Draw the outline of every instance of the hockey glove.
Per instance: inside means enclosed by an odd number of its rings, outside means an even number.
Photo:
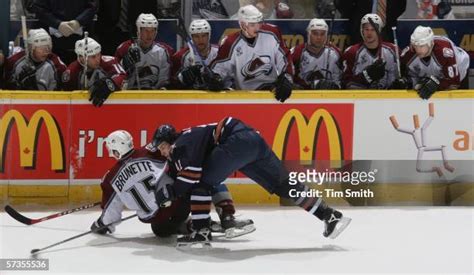
[[[312,83],[312,89],[321,90],[338,90],[342,88],[335,82],[330,80],[321,79],[323,80],[317,80]]]
[[[159,206],[160,207],[165,208],[171,206],[172,202],[172,201],[176,200],[176,193],[172,185],[170,184],[165,184],[164,186],[156,191],[155,196],[156,202]]]
[[[91,226],[90,229],[95,233],[102,235],[104,235],[108,233],[112,233],[115,231],[115,227],[111,225],[106,227],[104,227],[104,223],[102,222],[100,218],[94,222]]]
[[[25,65],[22,70],[19,74],[18,79],[18,89],[29,90],[38,90],[38,88],[36,76],[36,70],[34,66],[32,65]]]
[[[364,78],[369,84],[375,81],[377,81],[381,79],[385,76],[385,67],[386,63],[385,61],[381,59],[377,59],[374,63],[366,67],[362,74]]]
[[[402,78],[398,78],[393,81],[389,88],[389,89],[402,90],[408,89],[410,85],[409,81],[405,78],[403,76]]]
[[[440,82],[436,77],[432,76],[423,78],[420,82],[418,82],[415,86],[415,90],[417,90],[419,96],[423,99],[429,99],[432,95],[434,93],[438,90],[440,83]]]
[[[135,45],[131,45],[128,50],[126,54],[124,55],[122,64],[126,71],[133,69],[136,63],[140,62],[141,58],[140,49]]]
[[[89,101],[91,101],[94,106],[98,107],[102,106],[105,101],[109,96],[112,93],[117,90],[118,90],[116,85],[112,79],[107,77],[105,77],[100,79],[93,83],[92,87],[90,89],[90,96]]]
[[[274,88],[275,97],[278,101],[283,102],[285,101],[291,96],[292,92],[292,85],[291,76],[287,74],[283,73],[277,78],[277,79],[275,83],[275,90]]]
[[[182,84],[183,83],[186,87],[192,87],[193,85],[201,75],[201,70],[202,66],[200,65],[195,65],[183,69],[179,75],[178,74],[178,78]]]
[[[207,84],[208,90],[216,92],[220,91],[224,89],[224,84],[222,79],[220,75],[211,71],[212,70],[209,70],[203,74],[203,79],[206,84]]]

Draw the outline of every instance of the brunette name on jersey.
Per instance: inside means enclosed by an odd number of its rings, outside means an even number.
[[[117,189],[121,192],[128,179],[129,179],[133,176],[138,173],[146,172],[150,172],[154,173],[155,171],[153,168],[153,164],[151,161],[143,160],[144,161],[139,161],[129,164],[126,165],[120,172],[113,182],[113,183],[117,188]]]

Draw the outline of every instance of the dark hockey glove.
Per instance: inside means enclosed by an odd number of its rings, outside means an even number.
[[[94,106],[98,107],[102,106],[105,101],[109,96],[112,93],[117,90],[118,90],[116,85],[112,79],[107,77],[100,79],[93,83],[92,87],[90,89],[90,96],[89,101],[91,101]]]
[[[436,77],[432,76],[423,78],[420,82],[418,82],[415,86],[415,90],[417,90],[419,96],[423,99],[429,99],[432,95],[434,93],[438,90],[440,83],[440,82]]]
[[[312,87],[312,89],[321,90],[338,90],[342,88],[335,82],[330,80],[321,79],[323,80],[318,80],[313,82]]]
[[[27,90],[38,90],[38,88],[36,76],[36,68],[32,65],[25,65],[22,70],[19,74],[18,77],[18,81],[17,86],[18,84],[18,89]]]
[[[291,76],[288,75],[284,73],[282,73],[277,79],[275,83],[275,87],[274,91],[275,97],[278,101],[283,102],[285,101],[291,96],[292,92],[292,87]]]
[[[208,88],[208,90],[216,92],[220,91],[224,89],[224,84],[222,79],[220,75],[211,71],[212,70],[209,70],[203,74],[203,79],[206,84]]]
[[[91,226],[90,229],[95,233],[102,235],[104,235],[108,233],[113,233],[115,230],[116,229],[112,226],[110,226],[104,227],[104,223],[102,222],[100,218],[94,222]],[[101,228],[102,227],[104,228]],[[99,229],[100,228],[102,229]]]
[[[183,69],[179,75],[178,76],[179,79],[181,83],[182,83],[188,87],[192,87],[193,85],[201,75],[201,70],[202,66],[200,65],[195,65]]]
[[[374,63],[368,66],[363,70],[362,74],[365,80],[369,83],[380,80],[381,79],[385,76],[385,67],[386,63],[385,61],[381,59],[377,59]]]
[[[165,184],[162,188],[158,189],[155,193],[155,196],[156,202],[159,206],[163,208],[171,206],[172,202],[172,201],[176,200],[176,193],[172,185],[170,184]]]
[[[131,69],[133,69],[136,63],[140,62],[141,58],[140,50],[137,45],[134,45],[130,46],[126,54],[124,55],[122,64],[126,71],[128,71]]]
[[[398,78],[393,81],[389,88],[389,89],[402,90],[408,89],[410,87],[410,83],[409,82],[406,78],[402,77],[403,78]]]

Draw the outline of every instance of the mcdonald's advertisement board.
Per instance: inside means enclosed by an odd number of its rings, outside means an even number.
[[[56,196],[68,197],[75,196],[75,200],[88,200],[100,196],[98,185],[102,177],[115,161],[106,151],[104,139],[113,130],[122,129],[129,131],[134,139],[135,146],[144,146],[149,142],[156,127],[163,123],[173,123],[177,129],[215,122],[227,116],[237,117],[258,130],[277,156],[287,164],[330,163],[327,167],[333,169],[335,161],[347,169],[364,169],[368,172],[378,170],[382,181],[391,182],[399,180],[394,174],[385,172],[393,163],[378,163],[373,160],[407,160],[414,162],[407,169],[416,174],[417,148],[406,147],[403,142],[410,137],[397,132],[392,126],[390,116],[396,116],[400,125],[408,123],[409,114],[418,112],[422,124],[428,112],[428,104],[417,99],[415,95],[396,93],[383,95],[378,98],[372,94],[352,92],[313,94],[295,92],[292,98],[284,104],[276,103],[270,93],[259,92],[253,93],[237,92],[230,94],[215,94],[194,92],[182,93],[142,93],[134,92],[114,94],[102,108],[95,108],[88,102],[86,93],[53,93],[38,96],[33,93],[11,94],[3,92],[0,98],[4,103],[0,107],[0,188],[2,200],[15,197]],[[461,122],[448,110],[455,109],[465,113],[472,112],[472,93],[468,92],[460,96],[469,98],[451,99],[448,93],[435,101],[436,116],[432,123],[435,138],[453,140],[453,131],[463,138],[467,134],[468,138],[472,138],[472,116],[465,116]],[[278,199],[265,193],[262,189],[241,174],[237,173],[227,180],[237,202],[250,203],[276,203]],[[472,158],[472,148],[465,153],[464,158],[450,152],[450,147],[440,154],[447,153],[453,161]],[[432,181],[435,175],[425,173],[420,182]],[[469,147],[472,140],[458,141],[458,147]],[[49,186],[46,190],[30,186]],[[385,100],[391,96],[399,99],[390,101]],[[408,165],[406,161],[394,165]],[[470,165],[469,161],[460,166]]]

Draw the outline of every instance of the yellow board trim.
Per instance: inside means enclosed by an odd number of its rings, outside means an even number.
[[[180,100],[199,99],[220,100],[233,100],[274,99],[273,94],[268,91],[232,91],[216,93],[193,90],[168,90],[164,91],[122,91],[114,93],[109,97],[113,99],[140,100],[147,99],[169,99]],[[420,99],[414,90],[355,90],[331,91],[294,90],[291,99],[389,99]],[[47,92],[17,91],[0,91],[0,99],[10,100],[29,100],[33,99],[38,100],[87,100],[89,96],[88,92],[83,91],[65,92]],[[444,91],[435,93],[431,98],[440,99],[474,98],[474,90],[456,90],[454,91]]]

